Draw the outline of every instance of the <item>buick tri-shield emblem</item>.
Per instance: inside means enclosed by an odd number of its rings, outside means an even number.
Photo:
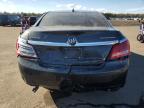
[[[67,41],[68,44],[72,46],[73,46],[78,42],[76,38],[74,37],[69,37]]]

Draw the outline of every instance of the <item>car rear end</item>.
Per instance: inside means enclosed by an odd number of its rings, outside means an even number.
[[[129,63],[129,59],[130,49],[128,40],[118,31],[115,30],[106,20],[100,13],[94,13],[98,16],[95,17],[101,17],[95,21],[100,21],[97,23],[97,27],[62,26],[62,29],[60,26],[52,27],[51,26],[47,27],[44,25],[46,24],[45,20],[49,17],[54,20],[55,19],[58,14],[59,18],[54,21],[59,21],[64,22],[61,18],[68,16],[68,17],[74,17],[70,20],[75,20],[73,21],[66,21],[72,24],[77,24],[81,25],[80,21],[75,21],[76,20],[84,15],[86,19],[83,20],[88,24],[92,24],[94,19],[86,21],[92,15],[87,15],[87,13],[80,12],[78,13],[64,13],[64,15],[60,13],[51,13],[51,15],[47,14],[41,20],[37,26],[33,27],[25,32],[18,38],[17,45],[17,50],[18,62],[20,70],[22,77],[26,82],[28,84],[32,86],[40,86],[45,87],[51,89],[59,89],[63,90],[71,87],[91,85],[95,87],[105,88],[122,87],[125,83],[126,76],[128,71]],[[103,26],[98,27],[99,22],[103,24]],[[104,20],[98,20],[102,18]],[[105,21],[105,23],[101,22]]]
[[[17,15],[8,15],[8,24],[12,26],[16,26],[21,24],[21,18]]]

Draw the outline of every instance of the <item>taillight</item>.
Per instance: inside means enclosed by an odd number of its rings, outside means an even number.
[[[119,58],[125,57],[130,55],[130,45],[128,40],[124,41],[124,42],[113,45],[112,49],[108,58],[110,60],[121,59]]]
[[[16,43],[16,50],[17,56],[21,56],[29,58],[37,58],[37,56],[34,49],[33,48],[33,47],[25,42],[22,41],[18,39]]]

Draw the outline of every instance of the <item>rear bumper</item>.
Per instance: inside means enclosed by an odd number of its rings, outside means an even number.
[[[129,65],[129,59],[117,62],[119,61],[108,62],[101,68],[97,68],[94,66],[59,66],[50,66],[46,68],[45,67],[41,67],[36,61],[30,61],[20,57],[18,57],[18,61],[19,67],[22,77],[26,83],[32,86],[45,86],[51,89],[59,89],[61,82],[63,82],[65,80],[70,80],[75,83],[82,84],[93,84],[98,83],[100,84],[105,83],[109,83],[115,80],[121,76],[121,75],[126,73],[128,69]]]

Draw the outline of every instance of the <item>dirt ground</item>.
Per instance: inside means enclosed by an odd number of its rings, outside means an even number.
[[[73,107],[80,108],[114,108],[139,108],[139,106],[141,106],[140,108],[144,108],[144,74],[144,44],[139,43],[136,39],[136,35],[138,34],[138,26],[133,26],[129,27],[127,26],[125,27],[116,27],[130,40],[131,48],[131,56],[130,67],[128,76],[126,86],[118,91],[113,93],[109,92],[99,91],[95,91],[80,93],[73,93],[73,95],[69,97],[62,97],[56,98],[56,96],[49,93],[49,91],[45,89],[41,88],[39,89],[37,93],[33,93],[32,91],[32,87],[29,86],[25,84],[23,80],[22,80],[18,69],[16,56],[15,49],[15,43],[20,31],[20,29],[19,28],[7,27],[0,27],[0,108],[75,108]]]
[[[110,23],[111,21],[112,25],[117,26],[136,26],[140,25],[139,21],[135,20],[111,20]]]

